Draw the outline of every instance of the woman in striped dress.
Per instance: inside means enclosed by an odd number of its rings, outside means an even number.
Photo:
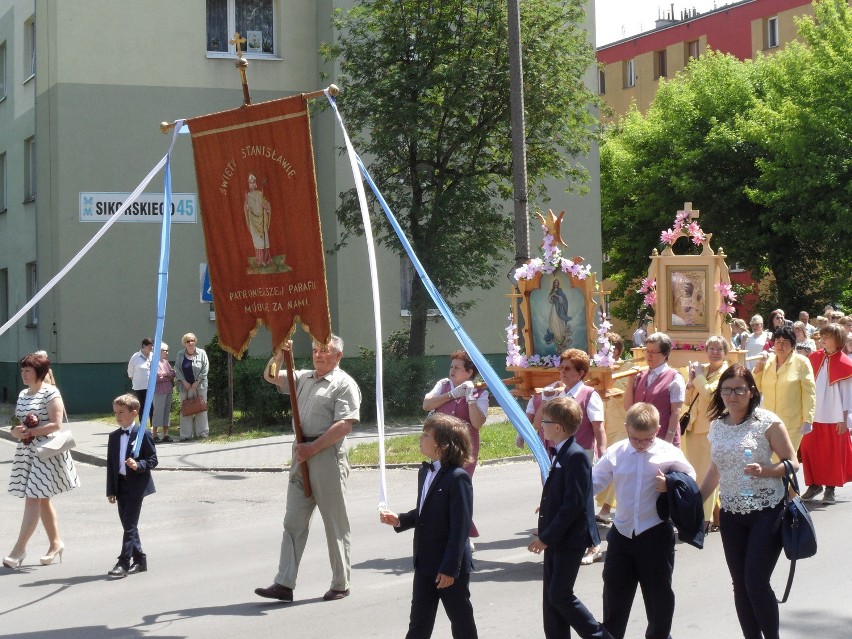
[[[47,440],[49,435],[61,428],[64,407],[59,391],[44,380],[50,368],[50,361],[42,355],[32,354],[22,358],[19,363],[23,382],[28,387],[19,394],[15,413],[21,423],[12,429],[12,436],[19,440],[13,462],[9,490],[12,495],[24,498],[25,502],[23,519],[17,541],[11,553],[3,559],[4,565],[10,568],[20,568],[26,555],[26,545],[33,534],[40,518],[50,542],[48,553],[39,560],[45,565],[52,564],[57,557],[61,562],[64,545],[60,539],[56,512],[50,498],[55,495],[72,490],[80,485],[74,464],[68,451],[44,461],[36,455],[36,446]]]

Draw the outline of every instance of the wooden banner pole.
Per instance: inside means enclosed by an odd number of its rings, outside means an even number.
[[[293,358],[291,350],[285,350],[285,361],[287,369],[287,374],[295,438],[296,443],[300,444],[304,442],[304,438],[302,430],[297,398]],[[300,466],[302,474],[304,494],[307,497],[311,497],[311,493],[309,470],[307,462],[302,462]]]

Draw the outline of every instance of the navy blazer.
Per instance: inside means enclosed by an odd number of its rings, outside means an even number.
[[[446,467],[442,466],[434,477],[421,509],[420,505],[423,486],[428,470],[424,465],[419,471],[417,507],[409,512],[399,514],[399,524],[395,529],[397,533],[414,527],[414,567],[416,571],[432,578],[440,573],[457,579],[459,575],[473,570],[469,542],[469,533],[472,519],[473,495],[471,478],[464,469],[456,466]]]
[[[594,517],[595,512],[592,491],[591,466],[585,451],[570,437],[560,448],[543,488],[538,521],[539,538],[551,550],[572,550],[585,549],[601,543]]]
[[[141,429],[143,436],[139,456],[136,460],[139,468],[135,471],[128,466],[126,470],[126,480],[121,480],[119,475],[120,463],[120,440],[123,429],[119,428],[109,434],[107,457],[107,464],[106,493],[107,497],[118,495],[118,481],[126,481],[127,494],[131,497],[140,499],[155,492],[151,470],[157,466],[158,462],[155,445],[151,433],[145,429]],[[129,456],[132,451],[133,443],[141,427],[137,424],[131,428],[127,450]]]
[[[694,479],[687,474],[679,471],[670,471],[665,474],[667,488],[667,492],[662,494],[657,498],[656,507],[658,515],[664,522],[670,518],[677,529],[679,539],[702,550],[705,536],[703,502],[701,498],[699,487]]]

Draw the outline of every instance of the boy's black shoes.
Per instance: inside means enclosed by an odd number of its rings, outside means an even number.
[[[133,563],[127,571],[127,575],[133,575],[138,573],[147,572],[147,563]]]
[[[266,588],[256,588],[254,593],[264,598],[275,599],[289,603],[293,601],[293,589],[274,583],[272,585]]]
[[[126,577],[128,574],[128,570],[123,567],[120,563],[118,563],[107,573],[110,578],[117,579]]]

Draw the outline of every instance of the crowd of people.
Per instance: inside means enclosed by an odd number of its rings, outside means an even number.
[[[733,349],[746,352],[746,366],[730,361],[732,345],[720,335],[705,342],[706,363],[692,362],[683,373],[669,364],[673,343],[665,333],[642,334],[646,367],[615,364],[625,370],[623,402],[604,401],[584,380],[591,368],[588,354],[571,348],[560,354],[559,380],[533,395],[526,410],[551,458],[551,469],[543,484],[537,532],[527,549],[544,557],[543,618],[545,637],[566,636],[572,627],[581,637],[623,638],[638,585],[641,589],[648,621],[645,637],[669,638],[675,603],[672,587],[675,535],[700,548],[704,535],[718,530],[733,584],[735,609],[745,638],[778,638],[780,612],[769,580],[782,549],[777,519],[784,502],[785,461],[803,469],[807,487],[802,499],[835,504],[835,489],[852,480],[852,361],[848,353],[851,318],[832,314],[818,327],[811,327],[805,312],[795,324],[773,310],[769,335],[758,315],[736,326]],[[428,460],[420,471],[415,509],[399,514],[383,509],[379,520],[400,532],[414,528],[414,583],[408,637],[430,637],[440,602],[450,618],[454,637],[477,637],[469,584],[477,528],[473,522],[473,477],[488,406],[488,392],[476,380],[478,370],[465,350],[451,353],[449,374],[425,395],[422,408],[428,412],[419,449]],[[347,436],[360,418],[361,394],[356,382],[340,368],[343,340],[333,335],[328,344],[313,343],[313,368],[292,374],[301,417],[302,439],[294,445],[278,566],[272,585],[254,591],[262,597],[291,603],[314,509],[322,514],[332,574],[326,602],[351,595],[350,531],[346,497],[349,462]],[[108,575],[116,579],[148,570],[137,527],[143,497],[154,491],[151,470],[157,466],[156,444],[167,441],[173,383],[177,382],[181,400],[206,397],[209,360],[189,332],[172,368],[165,343],[154,370],[152,341],[146,338],[127,366],[134,393],[116,397],[113,408],[119,428],[109,435],[107,498],[117,505],[123,533],[118,562]],[[22,566],[30,537],[41,520],[50,543],[42,565],[61,561],[64,548],[51,498],[80,486],[70,453],[42,458],[38,447],[61,428],[64,408],[45,353],[34,353],[19,360],[24,389],[18,399],[12,436],[18,440],[8,492],[25,500],[20,535],[3,564],[12,570]],[[572,591],[581,566],[603,558],[603,618],[599,623]],[[278,348],[264,371],[264,379],[285,394],[292,392],[283,362],[292,344]],[[156,376],[152,434],[137,423],[147,396],[141,370]],[[181,416],[180,439],[209,434],[206,412]],[[608,527],[606,553],[601,552],[600,524]],[[625,346],[619,335],[609,335],[619,357]]]

